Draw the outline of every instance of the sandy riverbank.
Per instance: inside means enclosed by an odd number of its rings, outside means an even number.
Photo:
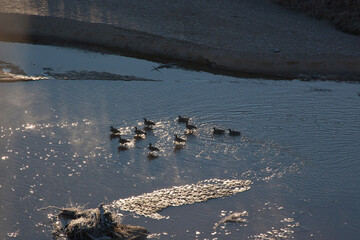
[[[240,73],[249,73],[289,78],[318,79],[360,80],[360,37],[340,32],[328,24],[282,8],[266,0],[242,1],[229,1],[222,3],[215,1],[186,1],[182,3],[170,3],[158,0],[150,3],[143,1],[134,1],[130,3],[123,1],[80,1],[74,2],[65,0],[54,3],[44,1],[22,0],[13,1],[0,0],[0,40],[7,41],[34,42],[38,43],[103,48],[115,52],[135,54],[144,58],[159,57],[167,61],[181,61],[202,66],[211,69],[218,69]]]

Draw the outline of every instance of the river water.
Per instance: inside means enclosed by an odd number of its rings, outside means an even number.
[[[51,239],[51,225],[47,217],[48,211],[38,209],[50,206],[62,207],[72,204],[85,205],[89,208],[160,189],[194,183],[207,179],[240,179],[253,181],[249,190],[230,196],[199,203],[164,209],[160,213],[167,218],[157,220],[124,211],[123,224],[141,225],[149,230],[153,239],[279,239],[357,239],[360,233],[360,158],[360,85],[356,83],[314,81],[310,82],[238,78],[188,70],[173,67],[154,70],[158,63],[118,56],[65,48],[0,42],[0,60],[19,66],[29,75],[44,75],[49,71],[50,80],[0,83],[0,239]],[[142,129],[144,117],[156,122],[155,130],[149,131],[145,139],[136,141],[128,150],[118,151],[119,142],[109,137],[109,126],[119,128],[126,138],[132,138],[134,125]],[[136,76],[131,80],[69,80],[53,79],[50,73],[64,73],[75,70],[79,77],[83,73],[107,73]],[[177,115],[189,116],[198,129],[194,134],[187,135],[187,142],[182,149],[174,148],[174,133],[184,137],[185,125],[177,122]],[[214,230],[214,225],[230,213],[247,211],[246,223],[223,223]],[[243,136],[213,135],[212,127],[240,130]],[[148,159],[148,142],[160,148],[159,158]]]

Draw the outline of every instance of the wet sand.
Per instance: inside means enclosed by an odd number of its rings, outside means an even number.
[[[22,0],[13,1],[0,0],[0,40],[76,46],[91,48],[95,47],[110,50],[114,52],[133,54],[143,58],[159,58],[163,61],[180,61],[202,66],[209,69],[225,70],[231,72],[256,74],[288,78],[313,79],[360,80],[360,37],[340,32],[326,22],[317,21],[307,16],[284,9],[266,0],[242,1],[187,1],[178,3],[159,1],[114,1],[74,1],[65,0],[54,3],[46,1]]]

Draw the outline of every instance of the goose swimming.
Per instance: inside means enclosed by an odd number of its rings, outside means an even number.
[[[186,127],[188,130],[192,130],[197,129],[197,127],[193,125],[191,125],[187,122],[189,121],[186,122]]]
[[[110,126],[111,135],[112,134],[119,134],[120,132],[120,131],[112,126]]]
[[[231,136],[237,136],[241,135],[241,132],[229,129],[228,129],[230,137]]]
[[[185,123],[189,121],[189,118],[187,117],[183,117],[179,115],[178,118],[178,122],[184,122]]]
[[[146,131],[145,133],[144,131],[139,129],[136,127],[134,127],[135,131],[135,134],[138,135],[146,135]]]
[[[186,140],[177,136],[177,134],[175,134],[175,142],[181,143],[185,143],[186,141]]]
[[[119,137],[119,143],[122,144],[129,143],[130,141],[130,140]]]
[[[213,134],[224,134],[225,132],[225,130],[213,127]]]
[[[159,148],[152,146],[152,145],[150,142],[148,148],[150,151],[160,151]]]
[[[152,126],[156,125],[155,124],[155,123],[151,121],[146,119],[147,118],[143,118],[144,120],[144,124],[149,127]]]

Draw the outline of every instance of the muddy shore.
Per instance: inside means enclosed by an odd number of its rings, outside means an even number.
[[[213,70],[223,70],[231,72],[287,78],[349,80],[360,80],[360,37],[340,32],[328,23],[315,20],[307,16],[284,9],[267,0],[243,1],[229,1],[225,3],[198,1],[186,1],[182,4],[177,3],[136,1],[129,3],[125,1],[110,1],[105,3],[101,1],[61,1],[55,4],[44,1],[20,0],[15,1],[1,0],[0,15],[0,40],[22,42],[62,45],[104,50],[146,58],[158,58],[164,61],[180,61]]]

